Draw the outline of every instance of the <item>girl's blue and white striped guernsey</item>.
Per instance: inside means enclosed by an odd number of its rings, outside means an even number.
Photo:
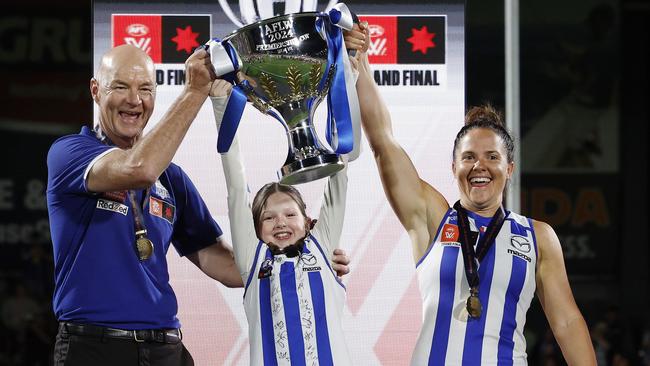
[[[508,212],[504,223],[493,244],[479,265],[479,297],[483,307],[482,315],[479,319],[470,318],[465,307],[469,291],[459,239],[459,233],[456,210],[450,209],[442,220],[433,244],[417,265],[416,271],[423,303],[423,323],[411,361],[413,365],[527,365],[526,344],[523,332],[527,312],[535,292],[535,273],[537,258],[537,246],[531,220],[515,213]],[[482,233],[491,220],[468,212],[471,230]]]
[[[342,330],[341,321],[345,299],[345,289],[332,270],[321,246],[312,234],[306,240],[301,255],[290,258],[284,255],[273,256],[265,244],[259,243],[247,282],[244,297],[244,304],[249,326],[251,365],[351,365],[351,361]],[[260,271],[264,272],[263,267],[273,266],[269,277],[259,278]]]

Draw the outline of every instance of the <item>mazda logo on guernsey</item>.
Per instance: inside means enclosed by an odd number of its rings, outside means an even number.
[[[518,250],[519,251],[525,253],[529,253],[531,250],[531,245],[527,238],[526,237],[518,236],[512,236],[511,239],[511,246]]]
[[[146,25],[142,24],[134,23],[136,24],[130,24],[126,29],[126,33],[134,37],[141,37],[146,35],[149,33],[149,29]]]
[[[300,256],[300,259],[303,263],[304,264],[308,266],[312,266],[316,264],[317,264],[317,259],[314,255],[310,253],[307,253]]]

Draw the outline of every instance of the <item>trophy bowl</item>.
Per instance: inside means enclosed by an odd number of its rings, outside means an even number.
[[[328,62],[328,44],[325,38],[323,23],[329,21],[328,17],[323,13],[309,12],[283,15],[267,19],[242,27],[223,39],[235,49],[241,60],[241,69],[237,76],[237,82],[247,81],[250,86],[246,92],[249,99],[258,110],[277,119],[284,125],[288,139],[288,157],[279,172],[280,183],[289,184],[300,184],[329,176],[344,168],[345,164],[341,157],[320,141],[315,131],[313,121],[314,112],[329,90],[336,65]]]

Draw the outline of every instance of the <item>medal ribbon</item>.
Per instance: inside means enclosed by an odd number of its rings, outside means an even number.
[[[134,190],[127,190],[126,192],[133,211],[135,234],[136,239],[135,244],[136,253],[140,259],[140,254],[137,245],[137,240],[141,237],[146,238],[147,231],[144,222],[143,212],[148,204],[150,195],[150,189],[146,188],[142,201],[139,206],[136,200],[136,194]],[[104,144],[110,146],[115,146],[109,138],[105,134],[98,125],[94,127],[95,136]]]
[[[128,190],[127,193],[133,211],[134,225],[135,229],[136,245],[138,238],[142,237],[146,238],[147,231],[144,223],[144,219],[143,212],[146,208],[148,204],[150,195],[150,190],[148,187],[143,195],[142,201],[139,205],[136,200],[136,192],[133,190]],[[137,251],[137,244],[136,249]],[[139,257],[139,250],[138,255]]]
[[[480,237],[476,247],[478,254],[472,244],[476,242],[476,236],[478,233],[471,232],[466,210],[461,205],[459,200],[452,206],[458,212],[459,237],[463,254],[465,272],[470,289],[478,294],[479,277],[478,270],[478,264],[485,256],[492,245],[505,220],[505,211],[502,206],[496,211],[488,226],[484,235]]]

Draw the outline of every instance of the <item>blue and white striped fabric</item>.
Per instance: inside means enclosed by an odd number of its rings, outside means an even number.
[[[442,221],[433,244],[417,265],[416,271],[423,300],[423,323],[412,359],[411,365],[527,365],[526,344],[523,332],[527,312],[535,292],[535,271],[537,259],[537,246],[531,219],[509,212],[495,242],[479,265],[480,286],[479,297],[483,306],[483,315],[477,319],[469,318],[465,305],[469,292],[458,235],[456,210],[450,209]],[[489,223],[490,218],[484,218],[469,212],[470,229],[482,233],[481,227]]]
[[[258,245],[255,258],[246,285],[244,297],[244,304],[249,326],[251,365],[351,365],[351,359],[344,339],[341,320],[345,298],[345,289],[332,270],[321,246],[314,236],[310,235],[300,256],[289,258],[284,255],[273,256],[266,245],[260,241]],[[261,268],[269,264],[273,265],[271,275],[264,278],[258,278]]]

